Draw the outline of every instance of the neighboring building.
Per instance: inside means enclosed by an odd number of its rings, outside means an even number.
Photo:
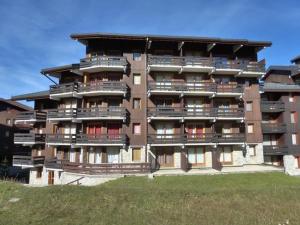
[[[27,150],[14,144],[14,132],[28,132],[29,128],[25,126],[15,126],[14,122],[18,113],[22,112],[26,112],[33,109],[30,107],[17,102],[0,98],[0,164],[11,165],[13,153],[14,155]]]
[[[300,81],[299,77],[300,73],[300,57],[297,57],[290,62],[295,63],[295,65],[288,66],[271,66],[262,78],[264,84],[262,88],[261,102],[262,120],[262,126],[264,149],[265,163],[282,166],[284,166],[286,173],[293,175],[300,175],[300,125],[299,121],[300,103]]]
[[[40,72],[49,78],[58,78],[59,84],[50,86],[50,92],[35,93],[13,97],[14,100],[35,100],[34,112],[28,117],[16,122],[31,122],[33,128],[31,136],[19,138],[17,133],[14,142],[32,145],[32,157],[41,157],[34,160],[30,159],[29,163],[32,167],[30,182],[37,184],[56,184],[65,183],[75,173],[101,174],[116,173],[140,173],[169,169],[180,169],[186,171],[192,169],[213,168],[221,171],[223,167],[235,167],[237,171],[246,164],[264,164],[261,126],[260,95],[258,78],[265,74],[265,60],[258,60],[257,53],[264,48],[271,46],[271,42],[250,41],[242,39],[227,39],[171,36],[136,35],[106,34],[97,33],[93,34],[74,34],[70,36],[86,46],[86,56],[80,63],[45,69]]]

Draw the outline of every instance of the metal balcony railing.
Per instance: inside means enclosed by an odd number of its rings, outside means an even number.
[[[48,120],[55,119],[69,119],[76,118],[77,113],[77,109],[75,108],[64,108],[60,109],[54,109],[48,110],[47,114],[47,118]]]
[[[288,147],[286,146],[281,146],[275,145],[265,146],[264,144],[263,149],[264,155],[284,155],[288,154]]]
[[[76,143],[76,134],[46,134],[46,138],[45,140],[47,144],[69,144],[67,145]]]
[[[261,101],[261,112],[268,112],[272,113],[283,112],[285,111],[285,106],[284,102],[280,101]]]

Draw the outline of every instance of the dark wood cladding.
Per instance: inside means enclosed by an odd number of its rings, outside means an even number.
[[[15,166],[32,167],[40,167],[44,165],[45,156],[36,156],[36,157],[20,155],[14,155],[13,158],[13,165]]]

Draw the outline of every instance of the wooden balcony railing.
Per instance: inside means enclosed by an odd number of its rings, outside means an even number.
[[[169,91],[188,92],[196,92],[194,91],[201,92],[216,92],[216,84],[208,82],[186,82],[166,81],[161,82],[157,81],[150,81],[148,84],[148,90],[151,91]]]
[[[50,88],[50,95],[69,93],[78,92],[78,83],[74,82],[76,83],[67,83],[56,85],[51,85]]]
[[[150,173],[150,163],[105,163],[97,164],[79,163],[69,162],[65,160],[52,159],[50,160],[46,160],[45,165],[46,169],[47,168],[61,169],[67,172],[78,173],[97,175],[106,174],[127,174],[146,173]]]
[[[48,110],[47,114],[47,118],[48,120],[55,119],[69,119],[76,118],[77,113],[77,109],[75,108],[64,108],[60,109],[54,109]]]
[[[127,65],[127,61],[125,57],[121,56],[96,56],[92,57],[86,58],[80,60],[80,68],[83,68],[95,66],[102,66],[106,67],[123,66],[125,67]]]
[[[280,101],[261,101],[261,112],[272,112],[276,113],[279,112],[284,112],[285,110],[285,106],[284,102]]]
[[[231,117],[244,117],[244,109],[242,108],[215,108],[216,110],[216,116],[219,117],[226,117],[224,118]]]
[[[265,146],[264,144],[263,149],[264,155],[285,155],[289,153],[288,148],[287,146],[281,146],[275,145]]]
[[[107,145],[111,145],[118,144],[125,145],[127,142],[127,136],[124,134],[81,134],[77,134],[76,137],[76,144],[79,145],[88,145],[92,144],[97,145],[103,145],[101,144]]]
[[[126,109],[123,107],[96,107],[94,108],[78,108],[77,111],[77,118],[82,118],[80,119],[89,118],[100,118],[98,117],[105,118],[110,118],[115,117],[126,118]]]
[[[246,60],[230,60],[226,58],[218,58],[204,57],[200,57],[182,56],[184,57],[176,56],[155,56],[153,55],[148,57],[148,64],[150,65],[154,65],[177,66],[194,66],[213,67],[217,69],[231,69],[242,70],[250,72],[264,72],[265,70],[265,64],[264,60],[258,62]]]
[[[120,81],[101,81],[103,82],[89,83],[81,83],[79,86],[79,93],[82,94],[86,92],[110,92],[117,91],[126,93],[127,89],[127,87],[125,83]]]
[[[185,136],[180,134],[149,134],[148,137],[148,143],[153,144],[181,144],[185,143]]]
[[[286,124],[280,123],[262,123],[262,132],[265,133],[285,133],[287,130]]]
[[[216,142],[219,143],[238,143],[245,142],[246,138],[245,140],[245,134],[243,133],[217,133],[216,135],[215,133]]]
[[[243,87],[242,85],[234,84],[218,84],[217,87],[217,93],[243,93]]]
[[[45,134],[27,133],[15,133],[14,136],[14,143],[33,144],[45,143]]]
[[[76,143],[76,134],[46,134],[46,138],[45,140],[47,144],[72,144]]]
[[[37,156],[31,157],[33,156],[14,155],[13,158],[13,166],[35,167],[36,166],[43,166],[44,164],[45,157],[43,156]]]
[[[203,107],[199,106],[201,107],[149,107],[148,110],[148,116],[151,117],[176,117],[180,118],[180,117],[188,119],[188,118],[199,117],[209,117],[207,118],[216,117],[222,117],[229,118],[233,117],[233,118],[237,117],[239,118],[244,117],[244,109],[242,108],[219,108],[207,107]]]
[[[188,134],[184,133],[186,134],[152,134],[148,135],[148,143],[151,144],[183,144],[181,145],[192,143],[216,143],[214,144],[223,143],[241,143],[245,142],[245,134],[243,133],[212,133],[192,134]]]
[[[29,121],[46,121],[46,112],[38,111],[27,111],[25,112],[21,112],[17,114],[16,119],[16,123]]]

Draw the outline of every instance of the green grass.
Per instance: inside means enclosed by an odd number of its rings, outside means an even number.
[[[300,178],[287,176],[280,173],[259,173],[257,174],[241,174],[206,176],[179,176],[157,177],[153,180],[143,177],[129,177],[110,182],[100,186],[93,187],[71,186],[57,186],[38,188],[31,188],[7,182],[0,183],[0,224],[9,225],[44,224],[48,225],[57,224],[68,224],[72,225],[83,224],[101,224],[105,225],[120,224],[136,225],[149,224],[162,225],[166,224],[175,225],[183,224],[212,225],[216,224],[225,225],[259,225],[284,223],[288,218],[290,224],[300,224]],[[8,202],[12,198],[21,198],[17,203]]]

